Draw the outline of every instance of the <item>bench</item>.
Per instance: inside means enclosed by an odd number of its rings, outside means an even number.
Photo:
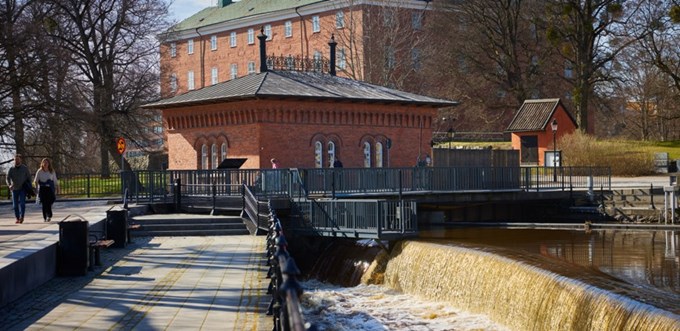
[[[114,240],[106,239],[99,239],[95,237],[95,239],[89,242],[89,247],[90,251],[89,258],[90,261],[88,270],[92,271],[94,269],[94,265],[101,266],[101,261],[100,250],[103,248],[108,248],[116,242]]]
[[[140,229],[142,225],[138,224],[128,224],[127,229],[127,233],[128,243],[130,243],[132,242],[131,238],[131,231]]]

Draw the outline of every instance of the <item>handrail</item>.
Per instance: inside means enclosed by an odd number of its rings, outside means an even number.
[[[247,185],[243,184],[243,188],[244,210],[246,214],[252,223],[258,228],[260,228],[259,211],[259,203],[257,198],[250,189]]]
[[[267,237],[267,263],[269,267],[268,275],[271,279],[268,289],[268,294],[272,294],[272,299],[267,311],[267,315],[273,315],[274,330],[279,331],[304,331],[317,330],[313,325],[306,326],[300,307],[299,297],[302,293],[302,288],[296,279],[301,273],[294,260],[290,255],[287,249],[287,243],[286,238],[283,232],[283,227],[274,210],[269,203],[270,216],[269,223],[269,231]]]

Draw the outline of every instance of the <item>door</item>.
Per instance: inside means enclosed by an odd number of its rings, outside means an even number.
[[[521,146],[520,149],[521,158],[520,162],[523,164],[538,164],[538,136],[521,136],[520,139]]]

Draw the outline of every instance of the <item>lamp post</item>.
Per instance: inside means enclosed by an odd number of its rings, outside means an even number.
[[[557,153],[556,144],[556,135],[558,124],[556,119],[553,119],[551,125],[553,136],[553,173],[554,181],[557,182],[557,174],[556,170],[557,166],[557,156],[556,151]]]
[[[451,146],[452,140],[454,136],[454,132],[452,128],[449,128],[447,132],[448,139],[449,143],[449,149],[451,149]]]

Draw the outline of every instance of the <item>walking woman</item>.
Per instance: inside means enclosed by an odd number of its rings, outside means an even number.
[[[38,196],[42,205],[43,218],[45,222],[51,221],[52,215],[52,205],[56,199],[56,194],[58,191],[58,183],[55,171],[52,167],[49,159],[45,158],[41,162],[40,167],[35,176],[34,183],[38,192]]]

